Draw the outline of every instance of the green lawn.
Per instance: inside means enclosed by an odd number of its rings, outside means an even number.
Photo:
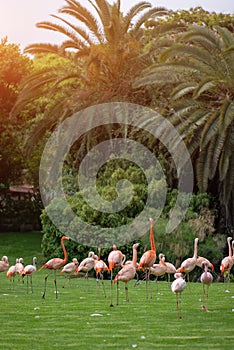
[[[64,276],[57,276],[59,295],[56,301],[53,283],[53,273],[48,280],[48,287],[45,301],[41,298],[44,282],[44,277],[48,271],[43,270],[34,274],[33,279],[34,293],[27,293],[26,278],[24,285],[16,279],[13,286],[3,273],[0,274],[0,310],[2,326],[0,332],[0,349],[6,350],[45,349],[79,349],[84,350],[95,349],[115,349],[124,350],[136,348],[144,350],[163,349],[231,349],[234,339],[233,327],[234,313],[234,285],[231,283],[231,292],[225,292],[226,286],[222,283],[215,283],[210,287],[209,298],[209,304],[210,312],[201,311],[201,303],[202,287],[200,283],[192,283],[187,287],[182,296],[182,319],[177,319],[176,300],[167,283],[162,281],[158,283],[159,293],[156,292],[155,282],[151,282],[152,300],[146,300],[145,283],[143,282],[138,286],[134,286],[134,280],[129,286],[129,303],[125,303],[125,295],[124,284],[120,282],[120,297],[119,306],[109,307],[109,280],[104,281],[107,295],[105,300],[101,284],[98,287],[94,278],[86,280],[82,278],[71,279],[63,289]],[[18,253],[8,250],[10,257],[24,256],[23,234],[14,234],[14,244]],[[27,240],[27,256],[31,258],[40,253],[38,246],[39,235],[36,240],[31,233],[32,242],[29,234]],[[8,246],[4,240],[11,242],[10,238],[13,234],[1,234],[0,256],[8,253],[4,249]],[[116,296],[114,284],[114,301]]]

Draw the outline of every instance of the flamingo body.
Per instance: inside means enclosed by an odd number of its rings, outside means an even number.
[[[127,263],[128,264],[123,265],[122,269],[119,271],[114,280],[114,282],[115,284],[118,280],[124,282],[125,284],[126,297],[126,301],[129,301],[128,294],[128,288],[127,283],[135,277],[136,273],[137,255],[137,248],[138,248],[140,244],[139,243],[135,243],[133,246],[133,256],[132,261]]]
[[[202,266],[205,261],[208,265],[208,267],[212,269],[213,272],[214,270],[214,266],[209,260],[204,257],[199,256],[198,258],[197,256],[196,266],[201,267],[199,268],[203,268],[203,266]]]
[[[9,269],[9,265],[8,258],[7,256],[3,256],[0,262],[0,272],[4,272],[8,270]]]

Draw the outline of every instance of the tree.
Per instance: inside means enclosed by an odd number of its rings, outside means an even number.
[[[2,63],[0,67],[0,103],[1,107],[0,114],[0,161],[0,182],[4,187],[8,187],[10,183],[18,178],[21,174],[23,163],[23,159],[20,144],[20,133],[23,127],[24,121],[23,117],[19,117],[13,120],[10,117],[10,112],[17,98],[19,91],[19,85],[21,81],[28,73],[30,69],[30,60],[25,56],[21,54],[18,46],[14,44],[9,44],[6,37],[0,43],[0,55]]]
[[[133,91],[131,84],[134,78],[147,64],[148,60],[147,53],[144,52],[143,27],[144,23],[151,18],[164,15],[166,12],[165,8],[153,8],[149,2],[142,1],[131,7],[125,16],[121,11],[121,1],[119,0],[111,4],[106,0],[88,1],[94,11],[89,11],[80,1],[66,0],[66,4],[58,11],[62,16],[52,15],[53,19],[60,23],[44,22],[38,23],[37,27],[58,32],[64,35],[66,39],[61,45],[43,44],[34,44],[27,47],[25,52],[36,55],[43,53],[49,53],[57,57],[62,57],[65,61],[64,66],[57,69],[46,68],[31,75],[23,84],[21,92],[12,114],[18,114],[26,104],[36,100],[45,93],[44,86],[53,98],[49,98],[45,110],[44,115],[36,125],[37,132],[33,134],[30,144],[31,146],[37,142],[46,131],[52,130],[57,123],[87,106],[102,102],[126,100],[130,102],[139,101],[139,94],[142,100],[148,98],[144,91]]]
[[[171,46],[162,53],[161,57],[162,63],[149,68],[142,78],[138,79],[137,86],[157,83],[161,84],[165,80],[173,87],[171,95],[175,112],[171,117],[171,121],[178,129],[186,143],[189,151],[194,160],[196,168],[197,183],[200,191],[210,191],[217,195],[226,212],[227,225],[234,225],[233,217],[234,209],[233,205],[234,191],[234,140],[233,136],[234,124],[234,36],[228,29],[217,26],[212,30],[204,26],[191,26],[188,31],[180,35],[176,42],[173,41]]]

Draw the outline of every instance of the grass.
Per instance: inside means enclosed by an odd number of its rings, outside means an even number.
[[[234,339],[233,328],[234,290],[231,282],[231,293],[225,292],[225,285],[221,283],[213,283],[209,292],[209,304],[210,312],[201,311],[201,303],[202,287],[200,283],[190,283],[182,295],[182,319],[177,319],[177,314],[175,297],[166,282],[162,281],[158,283],[158,294],[156,290],[155,283],[151,281],[152,300],[146,300],[145,286],[144,282],[135,287],[133,280],[129,285],[129,303],[125,303],[125,292],[123,282],[119,284],[120,296],[119,305],[111,308],[109,304],[109,296],[110,282],[106,279],[105,284],[107,295],[105,300],[101,285],[97,286],[95,279],[91,278],[87,280],[81,278],[71,279],[63,289],[64,277],[57,275],[59,295],[56,301],[53,283],[53,273],[49,278],[46,299],[41,299],[46,271],[42,270],[35,273],[33,277],[34,292],[27,294],[26,279],[24,285],[15,278],[14,287],[6,278],[5,273],[0,273],[0,310],[2,326],[0,330],[0,349],[7,350],[33,349],[37,350],[62,349],[78,349],[82,350],[97,349],[116,349],[127,350],[135,348],[144,350],[161,349],[230,349]],[[14,245],[8,248],[12,258],[19,256],[24,256],[24,243],[20,252],[22,238],[28,235],[20,233],[14,237]],[[34,255],[40,254],[38,247],[39,235],[36,239],[32,234],[27,237],[27,253],[30,263]],[[13,234],[0,234],[1,248],[0,255],[7,254],[6,245],[5,238],[10,242],[10,238]],[[114,285],[114,301],[116,296]],[[12,254],[15,248],[16,253]]]

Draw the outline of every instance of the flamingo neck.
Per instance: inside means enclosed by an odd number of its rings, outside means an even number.
[[[194,244],[194,253],[193,257],[196,259],[197,259],[198,251],[198,239],[195,239]]]
[[[134,246],[133,248],[133,257],[132,262],[133,266],[136,266],[137,260],[137,250]]]
[[[229,253],[229,257],[232,257],[232,250],[231,243],[231,239],[228,239],[228,243]]]
[[[156,253],[156,250],[154,238],[154,222],[155,221],[151,220],[150,229],[150,236],[151,250],[155,251]]]
[[[65,263],[67,262],[68,258],[67,252],[65,248],[64,242],[63,238],[61,241],[61,245],[63,250],[64,255],[64,259],[63,259]]]

